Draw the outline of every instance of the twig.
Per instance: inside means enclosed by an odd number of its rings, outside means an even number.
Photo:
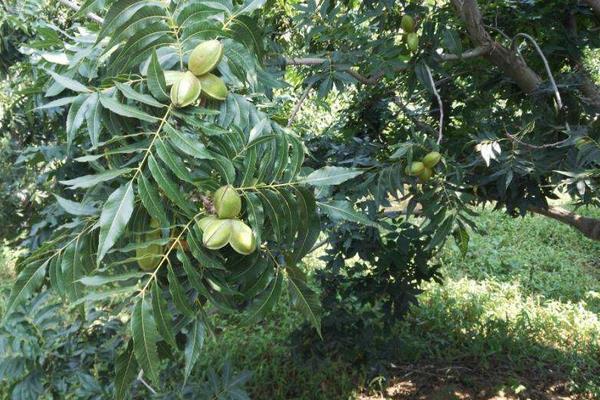
[[[59,2],[68,7],[78,12],[81,8],[81,6],[75,2],[68,0],[58,0]],[[101,24],[104,22],[104,19],[95,13],[89,12],[85,15],[90,19]]]
[[[467,51],[466,51],[459,55],[455,54],[438,54],[437,56],[443,61],[453,61],[466,59],[479,57],[489,53],[491,46],[479,46]]]
[[[314,80],[313,82],[309,83],[296,104],[288,120],[287,127],[290,128],[303,103],[306,99],[315,82]]]
[[[444,118],[443,103],[440,95],[436,87],[432,76],[431,71],[427,64],[424,64],[427,75],[431,85],[432,90],[437,100],[439,107],[439,127],[437,143],[438,145],[441,143],[443,136],[443,126]]]
[[[505,132],[505,136],[515,143],[517,143],[522,146],[530,149],[535,150],[550,148],[557,147],[566,143],[571,139],[569,138],[565,139],[561,141],[553,143],[541,145],[535,145],[524,142],[519,139],[515,136],[507,132]]]
[[[552,87],[554,91],[557,103],[559,109],[563,109],[563,105],[560,93],[557,86],[548,62],[543,52],[539,46],[534,38],[527,34],[523,33],[517,33],[512,40],[511,47],[516,50],[520,57],[521,55],[520,50],[515,45],[516,39],[519,37],[523,37],[531,42],[542,59],[548,76]]]
[[[143,378],[143,370],[140,370],[137,377],[137,380],[141,382],[152,394],[156,395],[157,393]]]

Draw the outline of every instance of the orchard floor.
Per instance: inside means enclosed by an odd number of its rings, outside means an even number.
[[[302,360],[289,348],[290,336],[301,323],[301,316],[281,305],[268,321],[258,326],[240,328],[231,320],[220,321],[221,339],[207,345],[204,362],[213,366],[226,355],[236,368],[254,371],[248,387],[254,399],[600,399],[600,244],[586,239],[568,227],[545,218],[535,216],[513,219],[497,212],[483,211],[478,221],[484,233],[472,235],[468,253],[463,257],[452,240],[447,244],[442,255],[444,285],[427,284],[419,307],[414,307],[406,320],[397,325],[391,345],[398,356],[382,365],[375,362],[353,362],[352,357],[325,357],[315,360]],[[584,214],[600,217],[600,210],[580,210]],[[319,269],[319,261],[311,260],[308,264]]]

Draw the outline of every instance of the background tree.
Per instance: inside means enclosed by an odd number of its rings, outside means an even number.
[[[331,312],[349,311],[335,300],[356,293],[361,301],[379,305],[389,316],[400,317],[415,299],[420,282],[438,277],[435,253],[451,235],[464,250],[468,245],[474,205],[490,202],[516,216],[532,211],[570,224],[593,240],[600,238],[600,222],[547,204],[560,190],[575,198],[578,205],[598,205],[600,149],[597,121],[599,91],[585,61],[598,46],[595,9],[566,1],[532,3],[456,1],[395,2],[321,1],[205,1],[159,2],[122,0],[85,2],[78,13],[92,18],[32,47],[29,57],[38,57],[46,80],[44,109],[66,109],[65,129],[57,132],[61,146],[60,171],[62,192],[47,219],[55,221],[51,239],[38,241],[19,266],[20,273],[9,299],[4,322],[41,287],[50,286],[83,315],[110,303],[112,313],[127,315],[117,328],[123,346],[116,362],[115,393],[122,398],[140,370],[153,386],[161,386],[160,360],[170,357],[184,360],[186,380],[197,358],[213,312],[236,313],[246,309],[249,323],[264,317],[285,291],[320,334],[321,305],[299,265],[323,233],[329,269],[321,276],[324,303]],[[229,184],[242,199],[241,219],[250,226],[259,248],[247,255],[211,242],[202,219],[219,211],[216,189]],[[312,90],[318,98],[340,95],[347,105],[336,120],[319,133],[294,124]],[[198,72],[190,58],[195,47],[216,39],[222,48],[212,71],[226,84],[225,92],[212,93],[204,71]],[[181,81],[188,68],[203,82],[199,101],[194,77]],[[300,88],[297,102],[288,101],[288,81]],[[390,207],[394,198],[407,204],[401,213]],[[547,23],[559,15],[565,18],[563,26]],[[345,265],[357,255],[360,262]]]

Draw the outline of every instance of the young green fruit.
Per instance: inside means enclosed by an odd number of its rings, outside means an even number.
[[[194,75],[199,76],[203,75],[213,70],[219,63],[223,55],[223,46],[219,40],[211,40],[209,41],[205,41],[199,44],[191,53],[188,64],[188,68]]]
[[[195,102],[200,95],[201,91],[201,85],[199,80],[189,71],[184,74],[182,78],[175,82],[171,88],[170,95],[172,104],[176,107],[185,107]]]
[[[208,97],[217,100],[223,100],[227,97],[228,91],[226,86],[223,80],[215,75],[210,73],[206,73],[198,78],[200,80],[202,88],[202,92]]]
[[[410,175],[417,176],[421,174],[425,168],[425,166],[422,162],[416,161],[410,165]]]
[[[212,216],[208,216],[201,219],[197,222],[198,227],[204,232],[207,228],[209,226],[216,221],[218,221],[218,218],[215,216],[210,215]]]
[[[416,52],[418,50],[419,44],[419,38],[417,34],[418,33],[409,33],[407,36],[407,43],[408,47],[412,52]]]
[[[234,218],[238,216],[241,211],[241,198],[234,189],[232,185],[223,186],[216,191],[214,195],[214,204],[217,214],[219,218]]]
[[[587,137],[579,137],[575,142],[575,144],[576,148],[580,149],[591,142],[589,138]]]
[[[145,271],[152,271],[156,269],[160,262],[163,255],[163,246],[159,244],[152,244],[148,246],[136,249],[136,256],[137,262],[141,269]],[[150,227],[151,231],[147,233],[143,236],[143,241],[147,242],[160,239],[162,235],[160,230],[158,221],[153,219],[150,223]]]
[[[179,71],[174,71],[166,70],[168,71],[163,71],[165,80],[167,87],[171,86],[185,76],[185,72]]]
[[[206,228],[203,232],[203,243],[205,247],[212,250],[216,250],[221,248],[225,246],[229,242],[231,235],[232,230],[232,226],[231,221],[226,219],[222,220],[217,219],[206,226]]]
[[[251,228],[243,222],[239,220],[232,220],[231,223],[232,227],[231,236],[229,242],[232,247],[237,253],[241,254],[246,255],[250,254],[255,251],[256,247],[256,239],[254,234]]]
[[[414,20],[410,15],[406,14],[402,16],[401,23],[401,27],[403,31],[409,33],[413,32],[415,28],[415,24]]]
[[[431,168],[425,167],[421,173],[418,176],[421,181],[425,181],[429,180],[432,176],[433,175],[433,171]]]
[[[425,156],[422,161],[424,165],[428,168],[432,168],[439,163],[442,157],[440,153],[435,151],[434,151],[425,155]]]

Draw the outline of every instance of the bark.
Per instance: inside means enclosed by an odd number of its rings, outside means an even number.
[[[547,209],[534,207],[530,207],[529,210],[534,213],[548,217],[571,226],[588,238],[596,241],[600,241],[600,219],[585,217],[571,212],[560,207],[550,207]]]
[[[527,64],[520,56],[510,49],[495,41],[486,30],[483,21],[478,5],[476,0],[452,0],[452,2],[462,20],[464,21],[469,37],[475,46],[480,47],[489,48],[489,51],[483,55],[486,59],[499,68],[517,84],[525,93],[530,94],[537,90],[542,81],[538,74],[530,68]]]
[[[592,9],[597,17],[600,18],[600,0],[584,0],[584,2],[588,4]]]

